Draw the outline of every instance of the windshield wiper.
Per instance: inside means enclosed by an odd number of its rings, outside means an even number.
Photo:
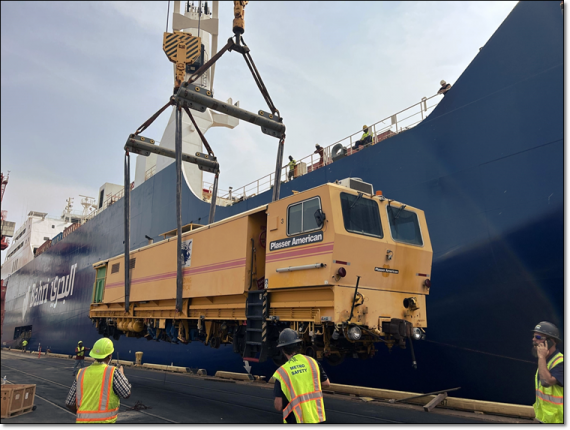
[[[356,204],[362,196],[364,194],[360,192],[359,191],[358,196],[357,198],[350,207],[351,210]]]
[[[399,209],[394,216],[394,219],[398,219],[400,214],[402,211],[407,205],[403,204]]]

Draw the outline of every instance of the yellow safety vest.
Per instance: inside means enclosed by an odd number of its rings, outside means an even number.
[[[288,163],[289,165],[290,171],[294,171],[295,166],[297,161],[293,160]]]
[[[316,423],[325,421],[326,419],[321,388],[319,367],[317,363],[313,358],[297,354],[277,370],[273,377],[280,382],[282,390],[289,402],[287,406],[283,411],[283,422],[286,423],[286,419],[291,412],[295,414],[297,423]]]
[[[22,343],[23,346],[27,346],[28,343],[25,339]]]
[[[362,141],[366,140],[364,139],[369,136],[369,132],[364,132],[360,140]]]
[[[113,390],[113,382],[115,367],[96,362],[90,366],[80,370],[77,376],[77,387],[76,396],[77,412],[76,423],[116,423],[118,411],[119,410],[120,400]]]
[[[544,423],[563,423],[563,408],[564,388],[558,385],[554,385],[549,387],[544,387],[540,384],[538,369],[535,378],[536,400],[533,406],[534,406],[536,419]],[[564,361],[563,354],[559,353],[553,356],[547,365],[549,371],[556,365]]]
[[[78,346],[78,351],[77,356],[83,356],[84,354],[84,347],[79,348]]]

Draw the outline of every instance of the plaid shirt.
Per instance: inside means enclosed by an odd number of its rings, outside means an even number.
[[[121,398],[126,398],[130,396],[131,392],[131,385],[126,377],[118,370],[114,372],[113,383],[113,391]],[[76,403],[77,379],[75,379],[71,387],[66,400],[66,405],[71,406],[75,405]]]

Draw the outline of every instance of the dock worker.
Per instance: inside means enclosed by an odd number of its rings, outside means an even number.
[[[71,387],[66,400],[66,407],[76,414],[76,423],[116,423],[120,402],[120,398],[129,398],[131,393],[131,385],[125,376],[122,365],[118,368],[109,365],[114,349],[112,341],[108,338],[103,338],[96,341],[89,355],[96,360],[88,367],[80,369]]]
[[[451,88],[451,84],[447,83],[446,82],[445,80],[441,80],[440,82],[441,88],[439,89],[437,94],[443,94],[443,95]]]
[[[546,321],[538,323],[534,328],[533,343],[533,355],[538,358],[538,369],[535,376],[535,384],[536,400],[534,404],[535,418],[542,423],[563,423],[563,404],[564,392],[563,369],[564,355],[557,349],[557,345],[560,341],[559,330],[555,325]]]
[[[294,176],[294,170],[296,163],[296,162],[290,154],[289,159],[290,160],[288,164],[289,168],[288,176],[288,180],[292,180]]]
[[[288,361],[276,371],[273,376],[275,380],[274,393],[274,406],[277,411],[283,411],[283,423],[314,423],[325,422],[326,418],[323,399],[322,387],[328,387],[330,382],[325,372],[313,358],[300,354],[301,341],[294,330],[287,328],[280,333],[278,346]]]
[[[89,351],[91,349],[89,348],[84,347],[82,341],[79,341],[77,346],[75,349],[75,365],[72,373],[74,376],[76,372],[78,367],[83,368],[84,366],[84,360],[85,352]]]
[[[28,342],[25,338],[22,343],[22,352],[25,352],[27,348]]]
[[[355,146],[351,149],[355,150],[359,148],[359,146],[364,146],[371,143],[372,141],[372,137],[369,133],[368,125],[364,125],[363,128],[363,135],[362,135],[360,140],[356,141]]]

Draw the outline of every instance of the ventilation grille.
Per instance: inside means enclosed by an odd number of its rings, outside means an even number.
[[[117,264],[113,264],[111,270],[111,274],[118,273],[120,268],[120,263],[115,263]],[[129,262],[129,269],[131,270],[135,268],[136,262],[136,258],[132,258]]]

